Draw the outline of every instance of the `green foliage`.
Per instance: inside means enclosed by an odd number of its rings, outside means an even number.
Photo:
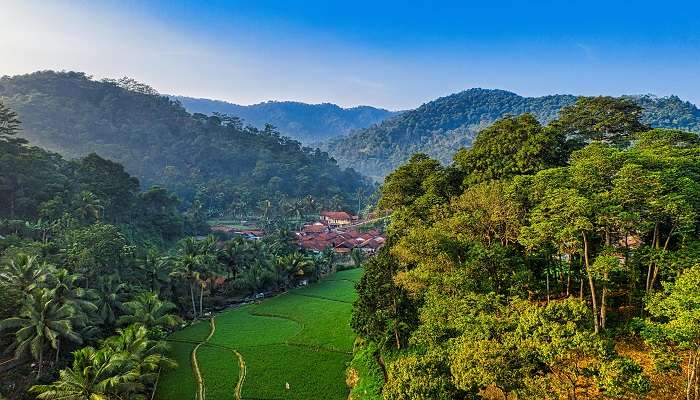
[[[175,192],[187,208],[197,200],[201,203],[207,216],[231,215],[240,204],[250,214],[261,200],[270,200],[276,205],[284,198],[301,199],[311,194],[320,202],[330,204],[336,195],[347,206],[357,203],[354,194],[358,188],[367,186],[362,177],[353,170],[341,170],[326,153],[303,146],[298,142],[282,136],[270,124],[261,129],[242,126],[239,119],[218,115],[188,114],[180,104],[149,90],[141,90],[142,84],[132,82],[125,84],[113,81],[96,81],[81,73],[45,71],[27,75],[1,78],[0,83],[0,99],[15,110],[23,122],[22,136],[35,144],[71,157],[82,157],[94,152],[105,158],[122,164],[125,170],[137,177],[146,187],[158,185]]]
[[[74,400],[107,398],[144,397],[147,386],[153,383],[160,369],[175,366],[174,362],[163,355],[166,348],[164,342],[155,342],[149,339],[148,332],[145,327],[131,326],[118,332],[118,336],[109,337],[98,350],[89,346],[74,352],[72,367],[61,370],[56,381],[47,385],[36,385],[30,389],[40,399],[53,399],[58,398]]]
[[[543,127],[532,114],[527,113],[516,117],[508,116],[498,121],[478,134],[470,148],[460,150],[455,156],[455,162],[466,175],[466,183],[469,185],[484,181],[511,178],[516,175],[532,174],[544,169],[561,165],[565,162],[566,151],[565,144],[565,136],[562,131]]]
[[[324,147],[341,165],[353,167],[362,173],[379,181],[408,160],[414,153],[422,153],[447,164],[458,150],[471,145],[478,132],[507,115],[516,116],[527,113],[533,114],[542,124],[550,123],[564,107],[570,106],[577,101],[577,97],[569,95],[558,95],[539,97],[522,97],[510,92],[499,90],[471,89],[431,101],[414,110],[406,111],[375,126],[354,132],[347,136],[330,140]],[[700,133],[700,111],[697,107],[674,96],[659,98],[649,96],[627,97],[623,100],[583,100],[588,103],[607,103],[623,105],[622,112],[634,111],[636,104],[644,109],[638,115],[640,123],[647,126],[688,130]],[[633,121],[616,120],[617,124],[608,124],[607,119],[594,120],[586,117],[593,127],[598,126],[604,129],[607,124],[611,129]],[[640,130],[638,125],[628,125],[632,133]],[[631,100],[632,106],[625,106]]]
[[[382,400],[382,389],[385,382],[381,368],[377,360],[379,356],[379,350],[374,342],[371,342],[356,346],[353,357],[348,368],[347,376],[346,380],[351,387],[350,398],[357,400]]]
[[[627,98],[615,98],[607,96],[578,98],[575,104],[563,108],[560,112],[559,118],[553,123],[554,127],[576,140],[585,141],[602,141],[615,144],[626,144],[634,133],[644,131],[649,128],[640,122],[640,120],[644,108],[631,99]]]
[[[366,128],[397,113],[368,106],[360,106],[349,108],[342,108],[334,104],[325,103],[321,104],[309,104],[287,101],[269,101],[257,104],[245,106],[214,100],[175,96],[174,99],[180,102],[190,113],[214,114],[218,113],[240,117],[242,121],[261,129],[268,123],[278,127],[283,134],[304,143],[314,143],[323,140],[347,134],[354,130]]]
[[[648,308],[654,318],[644,331],[656,354],[664,355],[665,367],[677,365],[681,349],[698,348],[698,343],[685,343],[674,335],[689,335],[698,324],[693,315],[676,311],[699,308],[692,298],[700,293],[690,271],[697,264],[700,203],[699,143],[696,134],[660,129],[638,133],[640,108],[626,99],[584,99],[562,112],[561,118],[543,129],[532,116],[507,117],[480,133],[473,148],[462,152],[457,176],[463,187],[448,185],[442,193],[425,190],[425,183],[440,181],[448,170],[421,154],[388,177],[380,201],[394,205],[386,248],[365,264],[366,273],[359,286],[353,313],[353,328],[363,338],[375,342],[386,357],[387,379],[382,392],[385,398],[467,398],[481,396],[525,399],[642,398],[653,389],[640,364],[615,352],[619,330],[634,312],[640,312],[645,294],[653,299]],[[588,144],[568,154],[568,162],[552,162],[551,146],[543,146],[523,162],[517,152],[521,145],[545,131],[557,138],[561,154],[566,154],[562,133],[581,136]],[[402,328],[395,345],[388,345],[397,325]],[[627,148],[618,146],[634,134],[636,141]],[[677,298],[670,294],[673,280],[679,287]],[[652,296],[662,281],[665,293]],[[689,387],[693,387],[697,374],[689,373]],[[691,355],[691,372],[700,358]],[[418,321],[404,318],[417,311]]]
[[[215,331],[209,342],[200,346],[197,356],[207,394],[211,396],[233,386],[238,372],[238,360],[233,350],[238,351],[243,357],[247,371],[242,393],[244,398],[299,398],[346,399],[348,394],[344,381],[344,371],[350,360],[354,336],[348,324],[351,306],[345,299],[353,298],[353,286],[337,283],[357,280],[363,270],[355,269],[331,275],[328,279],[255,304],[228,310],[215,316]],[[194,391],[192,374],[185,364],[162,375],[156,398],[163,399],[191,397]],[[173,353],[184,362],[193,343],[198,343],[205,339],[210,324],[202,322],[172,334]],[[216,382],[217,377],[223,376],[224,371],[228,383]]]

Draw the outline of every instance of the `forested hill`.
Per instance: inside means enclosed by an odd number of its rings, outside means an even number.
[[[443,162],[449,162],[452,156],[459,148],[470,145],[477,132],[506,114],[516,115],[529,112],[545,123],[553,119],[562,107],[572,104],[577,98],[572,95],[555,95],[540,97],[523,97],[511,92],[500,90],[470,89],[465,91],[437,99],[387,120],[380,124],[328,142],[324,147],[341,165],[350,166],[367,175],[380,180],[392,170],[407,161],[412,154],[419,152],[425,153]],[[641,121],[654,127],[676,128],[700,131],[700,111],[697,107],[674,96],[662,98],[651,96],[634,96],[646,110]]]
[[[318,142],[350,133],[355,130],[367,128],[398,113],[387,110],[368,106],[360,106],[349,108],[342,108],[332,103],[314,104],[286,101],[272,101],[246,106],[229,103],[224,101],[177,96],[170,97],[177,100],[190,112],[207,114],[220,113],[241,117],[247,123],[261,129],[268,123],[274,125],[283,134],[306,143]]]
[[[128,172],[138,177],[145,186],[160,184],[172,189],[188,204],[198,200],[211,215],[225,212],[227,207],[255,208],[264,200],[294,199],[312,195],[318,203],[348,204],[366,180],[353,170],[341,170],[333,159],[321,151],[303,147],[299,142],[289,139],[270,129],[264,130],[242,126],[239,120],[188,113],[180,104],[156,93],[147,86],[128,79],[96,81],[82,73],[45,71],[0,79],[0,100],[17,112],[22,123],[21,135],[34,144],[71,157],[79,157],[93,152],[123,164]]]

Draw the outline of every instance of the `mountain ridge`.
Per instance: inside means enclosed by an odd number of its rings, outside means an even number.
[[[458,149],[470,145],[477,132],[506,115],[517,115],[528,112],[534,114],[541,123],[547,123],[556,117],[560,109],[575,102],[578,96],[566,94],[560,94],[535,97],[526,97],[501,89],[472,88],[439,98],[365,129],[353,132],[345,136],[332,139],[323,144],[322,148],[334,157],[341,165],[352,168],[379,181],[391,171],[406,161],[412,154],[422,152],[447,164]],[[654,127],[675,128],[700,131],[700,111],[695,105],[676,96],[659,97],[652,95],[629,95],[645,108],[641,121]]]
[[[170,98],[179,101],[188,112],[210,115],[214,113],[219,113],[239,117],[247,124],[263,129],[265,124],[272,124],[283,134],[306,143],[316,143],[347,134],[355,130],[362,129],[369,127],[399,113],[381,108],[365,105],[360,105],[352,107],[342,107],[329,102],[311,104],[297,101],[285,101],[271,100],[249,105],[241,105],[222,100],[173,95],[169,95]]]

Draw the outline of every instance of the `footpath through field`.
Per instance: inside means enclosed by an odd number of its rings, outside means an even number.
[[[345,368],[351,357],[354,335],[349,325],[352,303],[356,297],[354,284],[360,277],[362,269],[339,272],[318,283],[286,293],[259,303],[225,311],[213,317],[211,321],[202,321],[168,337],[172,347],[171,355],[179,364],[178,368],[162,373],[155,399],[162,400],[191,400],[246,399],[250,400],[303,399],[345,400],[349,394],[345,384]]]

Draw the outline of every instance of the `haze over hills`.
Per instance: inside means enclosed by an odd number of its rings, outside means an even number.
[[[181,103],[185,109],[192,113],[201,113],[209,115],[213,113],[220,113],[238,117],[243,119],[245,124],[250,124],[262,130],[267,123],[274,125],[282,134],[305,143],[315,143],[350,133],[355,130],[367,128],[399,113],[369,106],[358,106],[350,108],[343,108],[332,103],[312,104],[289,101],[271,101],[245,106],[218,100],[214,100],[181,96],[169,96]]]
[[[516,115],[528,112],[533,114],[544,124],[555,118],[560,109],[575,102],[577,97],[572,95],[554,95],[539,97],[524,97],[508,91],[474,88],[440,98],[422,105],[415,110],[407,111],[376,125],[327,142],[322,147],[338,161],[340,165],[350,166],[366,175],[378,180],[409,159],[412,154],[422,152],[447,163],[459,148],[469,146],[477,133],[506,114]],[[653,127],[675,128],[700,132],[700,110],[693,104],[674,96],[660,98],[651,95],[633,96],[646,109],[641,121]]]
[[[199,201],[212,216],[234,207],[238,209],[257,209],[260,201],[269,200],[274,204],[285,199],[298,199],[311,195],[320,203],[341,205],[354,202],[355,193],[368,182],[353,170],[342,170],[327,154],[307,147],[272,130],[259,130],[217,117],[190,114],[180,105],[143,84],[128,79],[95,81],[82,73],[44,71],[0,79],[0,101],[17,112],[22,123],[21,135],[34,144],[70,157],[81,157],[93,152],[122,164],[129,173],[138,177],[145,186],[156,184],[170,188],[188,203]]]

